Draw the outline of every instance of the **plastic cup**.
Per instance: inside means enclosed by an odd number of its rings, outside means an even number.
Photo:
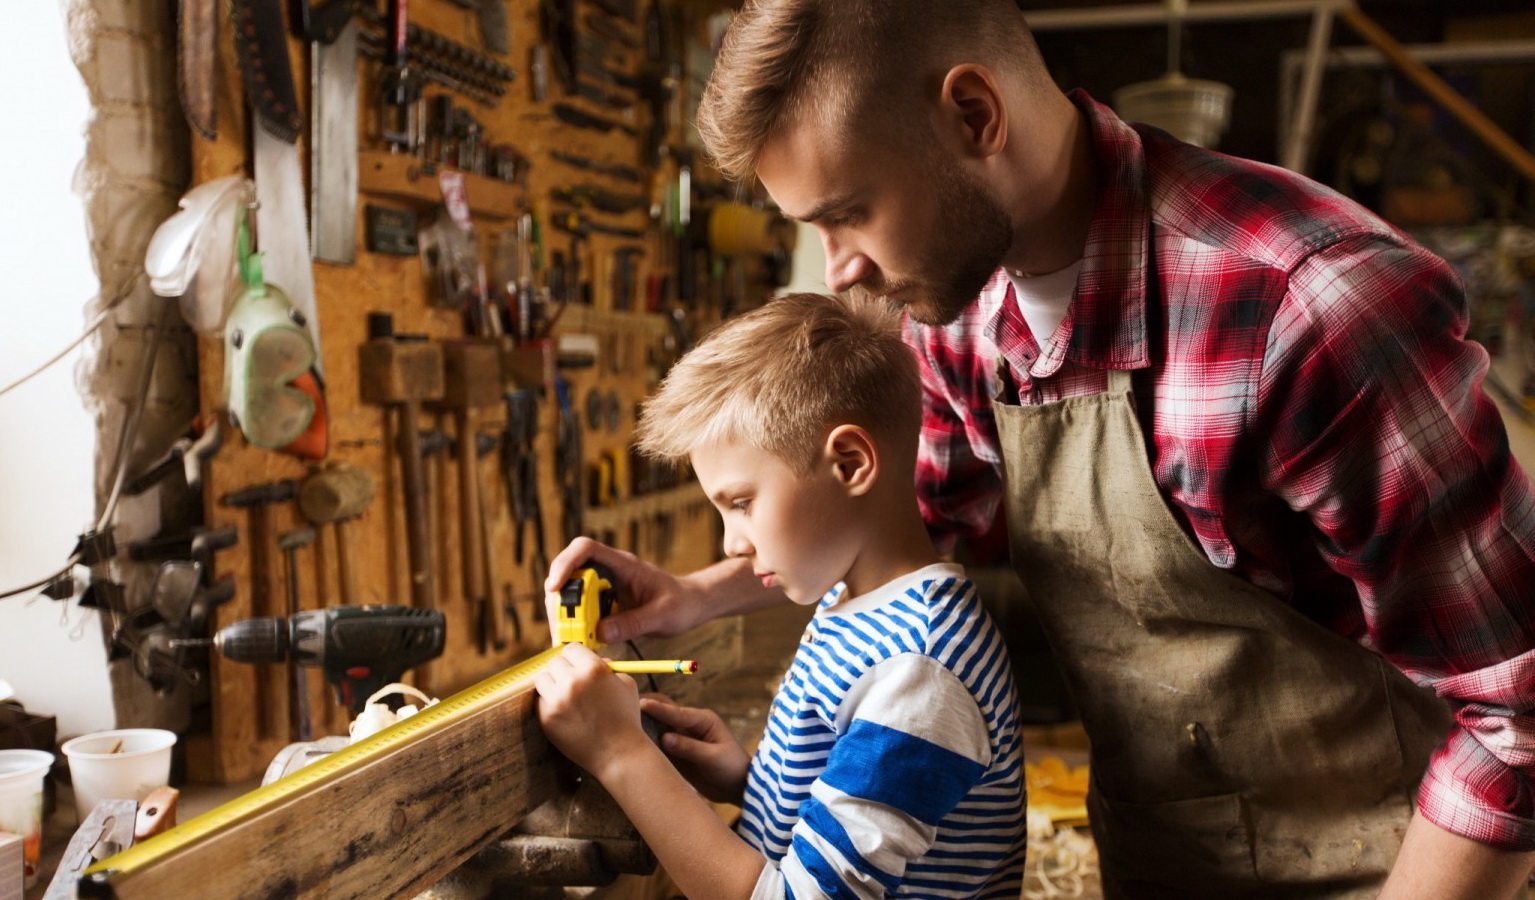
[[[44,779],[54,760],[53,754],[44,751],[21,749],[0,750],[0,830],[23,837],[23,880],[26,887],[32,886],[37,880],[42,838]]]
[[[133,728],[92,733],[71,739],[63,744],[61,750],[67,758],[74,792],[77,820],[82,822],[101,799],[125,799],[141,801],[154,789],[168,785],[171,765],[171,750],[177,739],[176,734],[166,730],[147,728]]]

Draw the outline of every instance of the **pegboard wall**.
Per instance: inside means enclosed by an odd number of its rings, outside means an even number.
[[[215,570],[234,575],[235,596],[217,609],[214,628],[242,618],[348,603],[432,604],[448,616],[447,651],[407,679],[441,697],[547,647],[536,531],[551,557],[575,534],[588,534],[681,573],[718,558],[717,518],[694,482],[637,461],[629,450],[637,407],[681,349],[724,315],[762,303],[788,268],[788,248],[775,224],[731,195],[687,146],[685,118],[698,77],[683,61],[708,58],[707,9],[661,5],[662,0],[411,0],[403,71],[392,48],[397,1],[376,6],[369,0],[351,18],[360,35],[356,75],[359,186],[351,262],[312,264],[328,433],[323,459],[256,447],[234,431],[208,466],[204,491],[206,528],[239,528],[239,544],[217,553]],[[257,775],[292,738],[286,672],[211,658],[206,730],[188,737],[189,777],[227,783]],[[253,129],[261,127],[238,44],[255,37],[242,8],[291,5],[238,0],[216,46],[216,135],[192,135],[193,184],[232,174],[254,175]],[[247,508],[227,504],[233,494],[342,476],[376,487],[361,514],[338,524],[308,518],[295,498]],[[285,35],[302,126],[296,138],[311,223],[334,174],[313,172],[314,104],[322,58],[290,19]],[[461,178],[481,267],[455,282],[440,271],[451,248],[419,249],[429,227],[452,227],[443,209],[443,174]],[[199,347],[201,407],[210,419],[224,416],[224,342],[202,339]],[[446,401],[424,401],[416,411],[392,402],[423,387],[415,358],[440,352],[446,359]],[[315,735],[344,733],[347,715],[313,671],[308,688]],[[412,506],[401,432],[421,435],[420,506]],[[317,539],[289,552],[278,545],[311,527]],[[297,571],[297,597],[286,591],[289,558]],[[714,207],[726,237],[708,237]],[[474,456],[460,455],[464,436],[473,437]],[[276,238],[264,224],[258,249]],[[482,528],[489,556],[475,550]]]

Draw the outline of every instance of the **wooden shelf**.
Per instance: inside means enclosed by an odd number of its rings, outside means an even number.
[[[566,332],[598,331],[607,332],[620,332],[643,331],[658,335],[665,334],[670,326],[669,316],[658,313],[623,311],[610,311],[584,305],[567,305],[561,314],[555,330]]]
[[[441,171],[454,171],[448,167],[435,165],[412,156],[377,150],[364,150],[360,152],[359,189],[364,194],[388,198],[423,210],[443,204],[437,175]],[[515,185],[499,180],[463,172],[464,184],[471,212],[476,217],[503,220],[524,212],[520,189]]]
[[[622,500],[612,507],[587,507],[583,513],[583,524],[588,531],[618,528],[636,520],[646,519],[663,514],[675,514],[692,508],[708,508],[710,503],[697,482],[690,482],[676,488]]]

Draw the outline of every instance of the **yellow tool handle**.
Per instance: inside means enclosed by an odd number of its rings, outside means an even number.
[[[608,661],[609,668],[616,673],[633,674],[697,674],[698,664],[696,660],[679,660],[660,660]]]

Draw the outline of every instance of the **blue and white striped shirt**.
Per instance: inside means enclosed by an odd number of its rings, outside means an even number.
[[[1025,803],[1016,693],[1003,641],[960,566],[937,563],[851,599],[840,584],[823,598],[774,700],[762,740],[749,770],[739,834],[769,860],[755,888],[753,899],[834,897],[843,900],[886,897],[1013,898],[1020,896],[1025,845]]]

